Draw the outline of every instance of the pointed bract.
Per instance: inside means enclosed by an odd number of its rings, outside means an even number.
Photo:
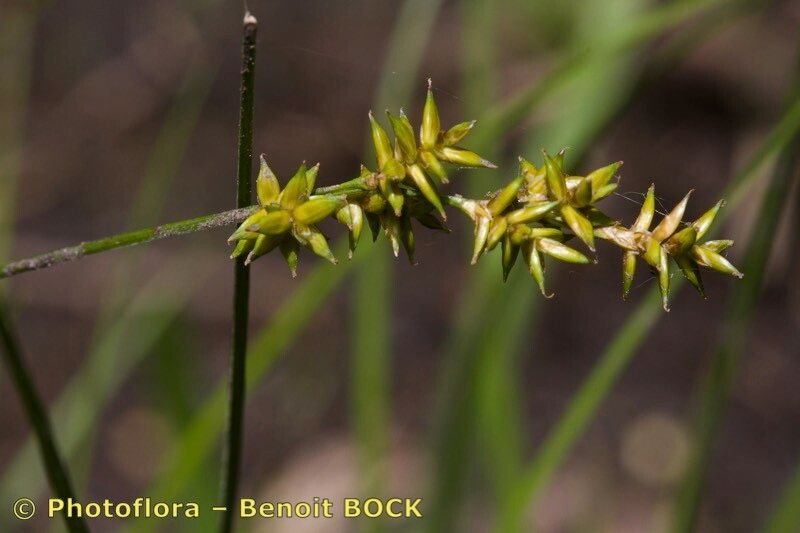
[[[415,239],[409,216],[405,216],[400,219],[400,239],[408,258],[409,262],[413,265],[415,264],[414,260],[415,248]]]
[[[498,215],[502,213],[517,199],[517,195],[524,180],[524,177],[517,177],[500,190],[495,197],[490,200],[487,206],[492,215]]]
[[[707,298],[704,289],[699,269],[697,263],[688,256],[683,255],[674,258],[684,276],[690,283],[701,295],[705,299]]]
[[[260,155],[260,167],[256,182],[257,194],[260,205],[264,206],[276,202],[280,193],[280,186],[277,178],[266,162],[264,154]]]
[[[564,221],[578,238],[585,243],[590,250],[594,251],[594,231],[591,222],[583,216],[580,212],[570,205],[561,205],[560,212]]]
[[[501,217],[493,219],[489,229],[486,245],[486,250],[492,250],[501,240],[505,236],[508,225],[505,217]]]
[[[391,144],[388,135],[381,125],[376,120],[371,111],[370,111],[368,115],[370,123],[372,139],[375,151],[378,168],[382,169],[387,162],[394,159]]]
[[[590,173],[586,178],[591,182],[592,190],[597,191],[608,184],[622,164],[622,161],[619,161],[600,168]]]
[[[573,193],[573,202],[578,207],[584,207],[588,205],[592,202],[592,184],[588,177],[581,179]]]
[[[443,184],[449,183],[449,179],[445,170],[441,163],[435,155],[428,151],[420,151],[420,157],[427,170]]]
[[[262,209],[251,215],[244,220],[233,234],[228,238],[228,242],[233,242],[242,239],[254,239],[258,237],[257,230],[251,228],[258,227],[268,214],[265,210]]]
[[[312,250],[316,254],[334,264],[338,263],[336,259],[333,255],[323,234],[316,227],[297,224],[294,227],[294,234],[298,241]]]
[[[665,216],[652,232],[652,237],[660,242],[662,242],[673,234],[679,226],[687,205],[690,196],[693,191],[689,191],[686,195],[673,209],[669,214]]]
[[[536,247],[542,252],[561,261],[577,264],[588,264],[590,261],[585,255],[553,239],[547,238],[536,239]]]
[[[372,237],[372,241],[375,242],[380,234],[381,225],[380,220],[380,216],[378,215],[366,213],[366,218]]]
[[[460,142],[471,130],[475,125],[477,121],[474,120],[470,121],[462,122],[453,126],[446,131],[443,137],[443,144],[446,146],[453,146]]]
[[[381,173],[387,178],[393,181],[400,181],[406,176],[406,168],[398,159],[390,158],[381,168]]]
[[[725,204],[725,200],[719,200],[713,207],[692,223],[692,226],[697,230],[697,239],[701,239],[708,232],[718,212]]]
[[[648,230],[652,222],[655,211],[655,204],[654,185],[651,184],[646,194],[640,210],[640,212],[635,222],[632,227],[633,231],[642,232]]]
[[[635,275],[637,260],[637,256],[635,252],[631,251],[625,251],[623,255],[623,294],[622,296],[624,300],[628,298]]]
[[[644,254],[642,256],[645,261],[654,269],[658,269],[660,264],[662,248],[660,242],[655,239],[650,238],[647,243]]]
[[[430,229],[447,233],[450,233],[450,230],[444,222],[429,212],[415,217],[419,222],[423,226]]]
[[[257,222],[248,228],[248,230],[265,235],[278,235],[287,232],[291,226],[291,216],[285,211],[281,210],[270,213],[268,213]]]
[[[435,152],[440,156],[440,158],[450,163],[457,165],[472,167],[497,168],[495,164],[483,158],[475,152],[459,148],[447,147],[443,147]]]
[[[502,240],[501,251],[501,258],[503,277],[503,281],[506,282],[509,274],[515,263],[519,252],[519,247],[510,242],[510,238],[507,234]]]
[[[417,150],[416,141],[411,123],[403,113],[398,117],[394,115],[387,110],[387,114],[404,160],[407,164],[413,163],[417,158]]]
[[[697,230],[692,226],[687,226],[687,227],[673,234],[666,242],[666,244],[669,249],[671,255],[676,256],[683,255],[688,252],[695,243],[697,236]]]
[[[561,201],[565,201],[567,198],[567,187],[565,177],[559,163],[547,154],[547,152],[543,152],[545,163],[545,177],[548,189],[553,199]]]
[[[491,220],[490,218],[480,217],[476,221],[474,235],[473,254],[471,260],[472,265],[476,264],[485,249],[488,238]]]
[[[387,238],[390,242],[394,256],[399,258],[399,252],[401,244],[400,232],[400,219],[390,213],[386,213],[380,217],[381,226]]]
[[[557,200],[552,202],[537,202],[511,212],[507,216],[509,224],[529,223],[538,220],[558,206]]]
[[[446,220],[446,214],[437,190],[435,186],[430,180],[422,168],[415,164],[408,167],[409,174],[414,184],[428,202],[435,208],[442,218]]]
[[[249,253],[244,263],[248,265],[260,257],[268,253],[274,249],[284,240],[284,236],[278,235],[260,235],[255,241],[255,243],[252,249]]]
[[[741,279],[744,275],[731,263],[723,256],[702,245],[697,245],[691,248],[690,254],[700,265]]]
[[[420,140],[421,144],[424,149],[432,149],[436,145],[441,128],[438,110],[432,91],[431,80],[429,79],[425,102],[423,110],[422,121],[420,131]]]
[[[660,257],[658,268],[657,267],[659,285],[662,301],[662,306],[666,313],[670,311],[668,302],[670,277],[669,270],[669,265],[666,251],[663,247],[659,247]]]
[[[702,243],[703,247],[704,247],[714,252],[719,253],[734,245],[734,240],[729,240],[717,240],[707,241]]]
[[[253,248],[257,239],[239,239],[230,257],[232,260],[238,257],[249,253]]]
[[[307,197],[307,178],[306,174],[307,170],[304,162],[298,169],[294,176],[288,181],[280,196],[280,206],[287,209],[292,209],[296,206],[304,201]]]
[[[282,241],[279,246],[281,252],[293,278],[297,278],[297,269],[299,258],[299,247],[298,243],[295,239],[287,238]]]
[[[530,273],[536,282],[542,295],[546,298],[552,298],[554,294],[548,294],[545,287],[544,276],[544,269],[541,257],[533,241],[528,241],[522,245],[522,252]]]
[[[313,191],[315,187],[316,181],[320,166],[319,162],[311,167],[306,171],[306,186],[307,196],[311,196]]]
[[[293,211],[293,215],[296,221],[302,224],[309,225],[316,224],[334,213],[345,205],[346,201],[344,197],[330,196],[320,196],[305,202],[297,206]]]
[[[615,192],[618,187],[618,183],[611,183],[605,185],[601,187],[597,190],[593,190],[592,199],[593,202],[596,202],[610,195]]]

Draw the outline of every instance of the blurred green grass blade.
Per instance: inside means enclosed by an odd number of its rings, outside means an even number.
[[[443,531],[451,527],[443,522],[450,518],[464,478],[470,474],[464,467],[464,461],[473,442],[469,437],[470,421],[463,413],[474,411],[474,405],[460,404],[460,411],[452,408],[461,401],[470,402],[473,398],[470,392],[475,385],[462,378],[474,375],[469,369],[478,363],[468,355],[474,352],[468,342],[444,353],[440,383],[434,419],[436,430],[432,443],[432,481],[431,496],[426,506],[424,526],[429,531]],[[489,0],[462,0],[460,4],[461,40],[460,52],[462,73],[461,86],[462,117],[483,117],[494,101],[495,93],[496,62],[494,56],[494,46],[498,4]],[[482,195],[486,189],[486,176],[471,172],[460,175],[468,195]],[[498,145],[474,140],[474,133],[468,146],[493,161],[499,152]],[[455,310],[462,318],[458,323],[471,324],[470,318],[479,308],[460,305]],[[492,296],[488,291],[474,298],[488,306]],[[466,330],[461,338],[468,339]],[[479,130],[482,124],[479,119]]]
[[[513,426],[518,434],[525,425],[521,414],[511,404],[521,404],[521,399],[515,397],[521,354],[524,335],[534,328],[541,303],[540,295],[530,288],[531,280],[526,271],[520,268],[506,286],[497,289],[500,295],[493,312],[487,313],[484,325],[478,336],[488,341],[479,345],[477,358],[485,364],[478,369],[476,392],[482,429],[479,434],[490,436],[488,452],[493,458],[488,468],[501,478],[495,488],[497,501],[501,503],[516,479],[522,465],[521,436],[512,434],[508,428]],[[557,122],[545,125],[527,136],[525,153],[536,153],[543,146],[556,150],[563,145],[572,147],[569,155],[574,169],[575,159],[582,159],[594,135],[606,125],[629,92],[628,57],[622,54],[617,58],[584,61],[582,68],[575,71],[559,93],[564,95],[559,101],[559,107],[563,109]],[[630,17],[630,13],[621,13],[606,6],[609,15],[621,22]],[[513,444],[503,444],[502,439],[515,439],[521,442]],[[513,461],[507,457],[508,453],[517,453]],[[548,269],[551,281],[555,268]],[[496,265],[490,263],[488,267],[496,271]],[[628,3],[626,7],[633,7],[635,3]],[[597,100],[600,94],[603,102]]]
[[[361,495],[370,497],[383,495],[386,476],[386,456],[391,425],[391,369],[390,342],[391,292],[390,287],[392,275],[389,254],[382,242],[369,244],[371,251],[369,260],[358,271],[353,290],[353,304],[351,345],[352,349],[351,362],[350,419],[359,462]],[[364,528],[374,526],[371,520]]]
[[[483,309],[482,313],[470,312],[459,317],[452,335],[447,360],[453,359],[445,380],[462,384],[447,387],[456,391],[439,414],[440,426],[449,430],[440,430],[437,458],[439,477],[434,493],[434,512],[430,530],[436,530],[449,522],[442,515],[454,516],[458,496],[469,460],[472,410],[480,415],[480,435],[490,458],[488,473],[494,476],[498,502],[509,488],[519,469],[519,444],[515,444],[521,427],[520,402],[515,393],[519,351],[523,333],[533,327],[538,298],[530,289],[531,280],[517,272],[505,286],[498,282],[497,264],[478,264],[463,295],[462,309]],[[571,158],[580,158],[589,139],[606,124],[628,92],[628,76],[617,60],[604,55],[600,58],[587,57],[558,85],[549,86],[566,88],[558,106],[573,117],[559,117],[559,121],[545,129],[529,135],[526,141],[527,152],[535,153],[541,145],[556,148],[564,144],[574,148],[570,153]],[[596,94],[602,94],[608,101],[602,105],[596,105]],[[586,100],[594,103],[590,113],[580,105]],[[495,294],[487,303],[486,294]]]
[[[364,256],[357,255],[351,263],[342,263],[335,268],[316,268],[280,307],[275,312],[268,325],[260,330],[248,346],[247,390],[250,394],[264,378],[276,360],[285,352],[301,331],[308,325],[309,321],[347,274]],[[148,492],[151,497],[163,501],[173,501],[181,497],[197,478],[199,472],[213,454],[223,428],[226,397],[226,380],[223,379],[195,413],[194,417],[177,441],[173,449],[165,459],[163,470]],[[153,521],[139,521],[133,528],[142,531],[151,531],[159,525]],[[346,254],[346,243],[335,249],[336,254]]]
[[[54,417],[53,424],[56,435],[65,435],[65,456],[74,460],[73,453],[89,453],[93,446],[86,442],[91,439],[94,429],[92,421],[96,420],[106,400],[114,394],[128,373],[132,372],[150,349],[146,342],[137,350],[131,350],[129,344],[132,332],[127,321],[139,321],[140,298],[130,300],[133,294],[133,274],[144,249],[135,249],[116,262],[110,286],[104,291],[93,336],[86,359],[55,403],[59,415]],[[127,227],[136,227],[154,223],[163,209],[167,192],[183,158],[190,136],[206,100],[217,69],[198,62],[190,68],[155,143],[148,165],[148,170],[143,179],[128,218]],[[9,488],[19,481],[20,473],[31,471],[24,484],[32,494],[38,494],[44,487],[43,473],[32,466],[36,460],[33,441],[29,438],[7,467],[1,487]],[[166,326],[183,310],[182,306],[156,304]],[[143,331],[137,328],[135,335],[140,339],[156,340],[165,326],[148,320],[154,331]],[[75,423],[81,418],[88,423]],[[89,466],[90,461],[83,461],[84,466]],[[150,314],[150,307],[143,312]]]
[[[152,225],[158,222],[169,197],[169,193],[190,145],[192,134],[199,120],[218,72],[220,63],[218,59],[209,59],[201,57],[196,59],[189,67],[183,77],[166,117],[150,152],[146,169],[127,217],[126,229],[131,230]]]
[[[596,93],[604,96],[601,104],[596,97],[591,99],[596,105],[593,111],[583,113],[558,125],[553,126],[533,142],[542,145],[557,149],[553,142],[558,139],[571,148],[569,157],[581,162],[597,136],[617,114],[617,110],[623,107],[630,101],[631,87],[629,57],[623,55],[614,63],[607,60],[587,66],[585,71],[576,73],[575,84],[580,85],[587,79],[592,79],[596,87],[604,87]],[[511,320],[507,317],[534,316],[542,304],[539,293],[531,288],[532,279],[523,270],[512,282],[506,290],[507,295],[493,314],[487,316],[486,331],[493,331],[507,342],[496,349],[487,346],[482,357],[491,361],[512,360],[517,367],[524,334],[535,327],[535,320],[524,322]],[[513,479],[508,481],[498,498],[501,516],[509,493],[513,492],[519,479],[520,469],[516,469]],[[587,95],[579,91],[565,101],[565,107],[584,112],[580,103],[587,101]],[[558,266],[553,263],[548,270],[548,277],[552,285]],[[492,372],[479,373],[479,394],[481,382],[492,378]],[[491,317],[505,317],[502,321]]]
[[[188,68],[151,150],[145,173],[140,183],[127,217],[126,229],[131,230],[156,224],[161,217],[168,198],[168,194],[187,151],[192,135],[208,97],[219,66],[218,61],[210,65],[205,61],[197,60]],[[98,376],[109,374],[101,369],[117,367],[117,360],[124,352],[121,345],[126,340],[118,336],[116,345],[108,342],[107,332],[117,330],[119,321],[125,318],[125,308],[135,291],[135,274],[146,248],[133,248],[125,257],[120,256],[113,268],[110,285],[103,292],[87,357],[82,366],[94,369],[93,373]],[[174,307],[171,313],[163,315],[165,321],[172,322],[183,309]],[[87,435],[87,440],[93,439],[93,435]],[[88,444],[86,450],[92,449]]]
[[[579,113],[575,121],[563,120],[559,122],[567,127],[545,129],[548,138],[552,140],[560,139],[563,143],[578,149],[571,150],[569,156],[579,158],[583,151],[582,146],[587,146],[595,136],[601,133],[606,126],[614,117],[614,112],[606,114],[605,109],[621,109],[620,105],[611,103],[607,106],[596,106],[587,113],[580,109],[580,102],[592,100],[576,98],[577,102],[574,107],[568,104],[559,106],[569,110],[574,109]],[[635,86],[632,95],[626,90],[619,91],[617,98],[620,103],[634,98],[633,94],[638,94],[685,54],[681,52],[692,49],[690,45],[708,36],[709,32],[693,31],[683,35],[661,51],[658,61],[651,64]],[[452,424],[452,428],[460,428],[460,437],[451,439],[446,445],[442,445],[438,448],[448,455],[448,460],[444,463],[446,468],[456,472],[456,478],[462,474],[452,464],[459,462],[453,458],[451,451],[456,442],[463,451],[465,436],[469,434],[466,414],[469,408],[463,396],[454,405],[464,406],[463,416],[449,415],[454,419],[461,419],[461,422]],[[535,304],[538,300],[527,301],[523,299],[510,307],[501,305],[485,306],[486,312],[483,316],[489,317],[506,316],[518,316],[522,314],[535,312]],[[477,338],[487,334],[483,329],[476,329],[480,313],[470,312],[471,325],[459,318],[461,325],[458,330],[468,335],[460,338],[460,345],[474,346]],[[490,290],[487,285],[493,282],[492,272],[479,277],[479,270],[468,285],[472,290],[465,291],[466,294],[482,295]],[[710,31],[720,28],[722,22],[732,20],[731,13],[740,13],[728,5],[723,17],[716,15],[710,20],[704,20],[696,25],[710,28]],[[453,374],[460,372],[458,382],[468,384],[473,377],[464,377],[476,368],[462,360]],[[521,291],[528,292],[529,287],[523,285],[527,280],[520,280],[511,291]],[[584,69],[587,77],[594,83],[603,75],[598,76]],[[497,379],[489,373],[481,373],[481,382]],[[598,58],[597,65],[601,71],[604,64],[612,64],[608,59]],[[457,485],[457,481],[452,480],[440,482],[440,486]],[[505,324],[510,326],[504,334],[514,336],[512,322]],[[504,360],[503,353],[492,353],[491,357],[498,360]],[[608,89],[613,89],[614,77],[612,73],[606,78],[611,85]],[[576,70],[571,77],[572,80],[579,79],[581,70]],[[549,146],[546,138],[539,141],[538,146]],[[597,114],[593,119],[589,116],[582,120],[580,115],[592,115]],[[482,296],[478,296],[473,303],[484,300]],[[500,427],[501,423],[495,420],[492,425]],[[491,433],[491,431],[484,429],[480,434]],[[529,330],[533,325],[529,321],[526,326]],[[598,93],[603,95],[604,89],[599,89]],[[476,288],[479,284],[483,284],[478,291]],[[507,343],[508,348],[515,343]],[[706,19],[710,18],[711,13],[708,13]],[[494,329],[498,327],[497,323],[493,325]],[[471,305],[466,308],[475,309]],[[651,16],[646,15],[650,21]],[[500,329],[505,326],[500,324]],[[461,390],[466,390],[464,385]],[[532,141],[533,145],[538,141]],[[495,385],[495,390],[499,387]],[[494,453],[498,453],[496,448]]]
[[[164,320],[165,314],[181,309],[198,284],[202,282],[203,274],[185,258],[170,265],[140,290],[115,329],[108,331],[105,344],[97,349],[104,352],[111,348],[118,349],[124,337],[125,356],[118,359],[116,366],[100,370],[86,366],[81,368],[51,407],[51,418],[58,423],[56,433],[65,457],[69,458],[81,447],[87,434],[93,429],[107,398],[120,387],[125,378],[145,355],[155,341],[170,325],[169,321]],[[13,500],[20,494],[38,495],[44,488],[44,477],[37,460],[33,443],[29,441],[21,450],[6,470],[0,490],[0,497]],[[191,267],[197,276],[190,278],[174,274]],[[8,519],[8,515],[2,515],[1,521]]]
[[[77,498],[72,485],[71,478],[53,434],[46,406],[38,393],[15,332],[4,296],[0,294],[0,356],[11,381],[14,385],[14,391],[23,407],[27,424],[35,435],[39,453],[53,497],[65,500]],[[72,533],[89,532],[88,528],[83,517],[63,514],[65,528]],[[32,510],[28,518],[34,514]],[[20,517],[15,511],[13,515]]]
[[[15,215],[16,188],[22,164],[23,134],[29,95],[29,90],[33,60],[33,28],[36,17],[36,8],[29,6],[21,6],[17,9],[11,8],[4,10],[4,15],[0,20],[0,50],[4,51],[0,66],[0,114],[3,118],[0,122],[0,262],[4,262],[8,255]]]
[[[493,482],[493,489],[497,500],[501,499],[516,479],[523,464],[523,434],[525,427],[522,411],[523,401],[519,390],[520,382],[519,377],[520,363],[518,355],[528,327],[536,321],[539,306],[534,304],[527,290],[513,290],[522,283],[529,282],[528,273],[522,269],[518,269],[510,275],[511,284],[503,288],[504,294],[499,307],[515,311],[508,314],[501,326],[488,331],[477,351],[476,411],[480,437],[478,442],[485,447],[486,465],[485,470]]]
[[[794,533],[800,529],[800,466],[798,466],[768,519],[763,529],[763,533]]]
[[[202,352],[202,347],[193,342],[197,337],[196,327],[183,313],[172,322],[172,327],[162,335],[148,357],[155,362],[154,376],[145,377],[151,385],[152,395],[148,403],[162,409],[173,430],[172,435],[178,435],[194,420],[194,409],[200,402],[203,391],[198,389],[200,374],[195,355]],[[217,497],[219,466],[211,461],[207,461],[202,466],[192,486],[191,501],[214,502]],[[199,521],[190,520],[174,526],[180,531],[202,532],[216,530],[217,524],[214,516],[205,516]]]
[[[478,327],[483,316],[496,308],[498,275],[496,270],[480,262],[468,279],[469,292],[462,291],[462,299],[456,310],[456,316],[450,333],[451,337],[443,354],[443,361],[434,414],[432,441],[432,478],[424,522],[425,532],[452,531],[455,512],[467,478],[470,453],[474,444],[474,414],[477,409],[474,393],[479,362],[474,346],[478,341]]]
[[[478,397],[485,399],[476,406],[476,413],[484,429],[480,434],[479,445],[484,446],[488,452],[488,464],[485,470],[499,493],[520,467],[522,460],[522,427],[520,423],[522,403],[516,371],[515,362],[511,360],[496,361],[491,357],[479,357],[476,364],[486,370],[477,369],[477,374],[485,377],[478,386],[484,385],[477,392]],[[495,45],[497,41],[498,23],[501,6],[493,0],[461,0],[461,31],[465,38],[461,41],[462,73],[462,99],[465,117],[480,116],[483,110],[490,108],[495,99],[498,73]],[[504,359],[503,354],[515,352],[501,349],[510,339],[490,333],[482,341],[482,354],[491,353],[493,346],[498,350],[498,359]],[[479,196],[486,187],[486,177],[472,173],[465,177],[470,196]],[[500,152],[498,142],[491,146],[481,147],[480,152],[490,160],[497,160]],[[519,314],[511,322],[529,322],[532,317],[527,314]]]
[[[718,432],[723,422],[728,402],[747,343],[753,319],[761,292],[778,225],[791,197],[789,193],[797,175],[800,158],[800,134],[795,134],[794,138],[783,149],[764,197],[742,262],[742,272],[746,273],[744,279],[735,286],[728,302],[720,331],[720,339],[708,371],[704,376],[700,387],[698,407],[695,414],[692,449],[686,471],[675,500],[673,530],[679,532],[692,531],[695,527]]]
[[[420,66],[442,4],[442,0],[405,0],[397,15],[393,32],[388,44],[387,53],[375,97],[375,105],[398,107],[408,104],[409,96],[423,89],[424,85],[418,78]],[[367,152],[372,154],[372,149],[367,146]]]
[[[518,522],[528,507],[569,454],[619,377],[627,367],[653,327],[664,314],[659,304],[658,289],[652,288],[612,339],[586,379],[573,397],[568,406],[542,444],[533,460],[525,468],[519,484],[507,500],[508,508],[503,530]],[[719,213],[717,227],[732,214],[734,209],[742,200],[757,176],[757,172],[768,159],[789,142],[791,138],[800,128],[800,99],[790,108],[733,180],[723,196],[731,199],[728,208]],[[673,286],[673,295],[683,286],[682,278],[675,278]]]
[[[192,355],[199,352],[198,348],[194,342],[194,331],[183,315],[170,320],[171,326],[156,342],[151,353],[155,366],[152,376],[147,380],[150,396],[156,399],[155,403],[160,406],[164,406],[165,417],[179,430],[186,426],[192,418],[193,406],[196,402],[198,393],[194,386],[199,378],[197,365]]]
[[[391,426],[391,371],[392,277],[391,260],[382,243],[362,243],[360,253],[365,253],[369,247],[370,260],[358,269],[354,283],[352,318],[352,383],[350,403],[351,419],[362,475],[362,492],[367,496],[375,496],[383,493],[385,478],[385,458]],[[400,107],[410,99],[417,82],[419,69],[441,5],[441,0],[406,0],[397,16],[374,103],[376,109]],[[369,142],[365,153],[372,153]],[[375,521],[370,521],[370,527],[375,526]],[[372,252],[377,246],[383,249]]]
[[[655,36],[717,6],[725,4],[725,0],[680,0],[652,9],[634,24],[623,26],[615,25],[608,34],[608,39],[599,47],[588,44],[569,51],[553,70],[547,73],[538,84],[522,90],[502,105],[488,113],[481,123],[481,129],[476,129],[473,139],[488,140],[500,138],[514,125],[518,124],[528,114],[530,109],[538,104],[567,81],[575,70],[579,70],[587,58],[604,54],[611,56],[640,45]]]
[[[499,3],[493,0],[460,0],[460,28],[464,37],[460,41],[461,69],[461,112],[463,117],[478,117],[495,102],[498,62],[496,57],[497,25]],[[469,181],[476,181],[473,177]]]
[[[598,407],[629,362],[636,349],[644,340],[653,326],[663,313],[657,291],[648,291],[647,295],[617,334],[570,402],[567,410],[563,413],[538,450],[534,459],[523,471],[517,488],[509,495],[501,521],[500,531],[512,531],[519,523],[526,508],[563,462],[593,417]]]

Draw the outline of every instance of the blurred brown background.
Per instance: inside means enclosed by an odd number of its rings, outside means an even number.
[[[23,257],[125,229],[225,210],[233,206],[241,12],[238,2],[202,0],[64,1],[2,2],[0,24],[22,30],[0,50],[6,101],[1,109],[6,146],[18,146],[19,175],[10,258]],[[81,449],[74,467],[89,499],[130,499],[144,493],[176,435],[226,371],[230,324],[231,267],[221,230],[97,256],[4,282],[15,303],[16,322],[40,390],[48,400],[56,399],[92,350],[109,349],[114,358],[98,375],[121,376],[111,397],[97,391],[102,408],[92,444]],[[690,217],[712,203],[780,114],[795,65],[800,3],[782,0],[731,18],[636,98],[593,145],[581,171],[623,158],[621,192],[644,191],[653,180],[667,208],[694,187]],[[694,386],[707,364],[732,280],[712,275],[706,277],[709,302],[682,290],[548,490],[535,520],[544,531],[658,531],[670,492],[686,460],[688,420]],[[400,105],[373,100],[400,1],[251,2],[259,23],[255,150],[266,153],[273,169],[286,179],[301,160],[321,161],[320,185],[355,176],[362,157],[369,109]],[[701,518],[703,531],[752,531],[760,525],[800,456],[796,216],[790,212],[775,245],[764,292],[717,451]],[[334,497],[358,492],[356,463],[348,430],[349,280],[327,301],[257,389],[248,405],[244,492],[292,499],[317,494]],[[404,494],[423,495],[429,457],[427,449],[447,333],[468,270],[467,225],[455,218],[452,236],[418,232],[418,267],[393,262],[392,486]],[[539,305],[524,343],[522,382],[526,456],[530,456],[634,304],[619,300],[619,253],[603,246],[593,268],[562,268],[547,280],[558,296]],[[582,2],[542,3],[508,0],[489,4],[497,27],[493,50],[500,101],[554,67]],[[417,117],[426,77],[432,76],[445,125],[464,119],[464,86],[470,79],[460,66],[464,39],[460,1],[446,1],[438,16],[407,111]],[[305,254],[297,281],[291,279],[279,256],[270,255],[253,264],[252,331],[258,331],[319,261]],[[0,374],[0,393],[8,406],[0,413],[0,466],[11,464],[29,431],[5,373]],[[526,134],[561,114],[557,99],[510,132],[494,156],[512,162]],[[473,478],[465,530],[485,530],[485,481]],[[754,193],[727,226],[725,233],[744,245],[758,198]],[[98,348],[99,328],[135,301],[135,317]],[[637,210],[635,194],[606,201],[611,213],[629,220]],[[281,531],[350,530],[353,524],[290,523],[275,526]],[[509,175],[481,171],[472,175],[488,192]],[[200,497],[214,497],[217,465],[208,463]],[[653,45],[646,45],[634,61],[646,62]],[[455,178],[450,190],[464,190]],[[633,300],[653,283],[635,290]]]

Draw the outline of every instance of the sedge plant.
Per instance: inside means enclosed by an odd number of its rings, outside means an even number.
[[[565,149],[554,155],[543,152],[540,165],[520,157],[519,173],[502,188],[477,199],[441,192],[439,188],[449,183],[447,166],[496,168],[494,164],[460,145],[475,125],[475,121],[462,122],[443,130],[430,81],[417,137],[408,117],[401,111],[398,116],[386,111],[394,139],[370,112],[369,119],[378,167],[376,171],[362,165],[358,178],[315,190],[319,164],[309,168],[304,162],[283,186],[262,155],[256,186],[260,207],[243,221],[228,240],[235,245],[232,258],[245,257],[248,264],[271,251],[279,249],[294,277],[302,247],[333,263],[338,262],[317,224],[330,217],[347,227],[350,242],[349,257],[353,255],[366,225],[375,240],[383,233],[396,257],[402,249],[412,265],[415,261],[415,225],[448,233],[446,206],[452,206],[466,215],[474,225],[471,264],[475,264],[484,255],[499,248],[502,277],[506,279],[520,255],[543,296],[552,297],[545,284],[545,263],[550,259],[575,264],[591,264],[596,240],[603,240],[621,249],[623,257],[623,298],[629,293],[638,262],[643,261],[657,277],[663,306],[667,311],[671,270],[677,267],[701,295],[705,296],[700,270],[709,269],[739,278],[743,276],[722,254],[733,242],[729,240],[703,240],[724,202],[720,201],[693,221],[683,221],[690,193],[653,227],[656,212],[654,186],[649,188],[636,220],[628,226],[605,215],[596,205],[618,188],[617,173],[623,162],[614,162],[582,175],[567,175],[563,169]]]
[[[113,249],[232,224],[239,224],[228,240],[232,244],[235,266],[234,338],[224,494],[226,504],[235,499],[240,458],[245,377],[246,332],[249,266],[257,259],[277,249],[283,256],[293,277],[295,273],[303,247],[333,264],[337,261],[319,224],[330,217],[345,227],[349,238],[349,257],[353,257],[367,225],[374,241],[383,234],[396,258],[402,249],[412,264],[416,261],[415,231],[421,227],[449,234],[447,206],[467,216],[474,226],[471,264],[497,249],[504,281],[520,257],[544,298],[553,297],[545,282],[546,266],[551,260],[584,265],[592,263],[597,241],[605,241],[621,249],[623,266],[622,281],[624,298],[628,295],[638,263],[643,262],[657,278],[663,307],[667,311],[671,270],[677,268],[704,297],[701,270],[712,270],[737,277],[743,276],[723,255],[732,240],[704,240],[723,202],[719,202],[695,219],[684,221],[689,194],[655,224],[654,187],[649,189],[637,218],[629,225],[606,216],[597,205],[616,191],[621,162],[611,163],[578,176],[564,172],[564,150],[553,155],[543,152],[537,164],[520,156],[519,172],[503,187],[478,199],[443,192],[454,169],[466,167],[495,169],[495,165],[467,147],[466,140],[476,124],[474,119],[443,128],[430,79],[418,129],[401,109],[396,115],[387,110],[388,130],[370,111],[368,118],[377,164],[373,170],[363,164],[355,178],[325,187],[315,187],[320,166],[302,164],[283,184],[262,154],[256,183],[257,205],[249,205],[252,147],[255,40],[255,19],[248,15],[245,20],[244,60],[241,110],[237,209],[99,239],[8,264],[0,269],[0,279]],[[223,531],[232,528],[229,519],[223,522]]]

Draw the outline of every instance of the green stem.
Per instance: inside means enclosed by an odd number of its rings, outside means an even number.
[[[48,479],[55,496],[63,500],[76,499],[69,476],[59,454],[45,408],[36,390],[29,372],[23,360],[19,343],[14,334],[10,317],[5,306],[5,302],[0,299],[0,340],[2,340],[4,358],[12,381],[22,402],[30,423],[35,434]],[[64,514],[65,527],[71,532],[89,532],[88,527],[81,517],[68,516]]]
[[[63,248],[40,255],[8,263],[0,269],[0,279],[32,271],[51,267],[58,264],[76,260],[86,256],[115,249],[172,237],[240,223],[257,210],[259,206],[249,206],[241,208],[165,224],[159,226],[127,232],[81,243],[77,245]]]
[[[347,194],[368,191],[373,188],[368,185],[363,177],[359,177],[348,181],[341,183],[325,187],[322,187],[315,189],[314,194],[320,195],[325,194]]]
[[[233,336],[230,371],[227,438],[223,459],[222,499],[227,511],[222,514],[220,529],[223,533],[232,531],[238,489],[243,441],[243,426],[246,389],[246,369],[247,331],[249,311],[249,269],[245,264],[245,258],[241,256],[236,259],[234,269]],[[254,88],[257,24],[256,18],[247,11],[243,21],[243,33],[238,156],[237,207],[244,208],[251,203],[251,184],[253,145]]]
[[[54,266],[59,264],[76,260],[90,255],[167,238],[199,232],[240,223],[260,208],[257,204],[231,210],[164,224],[158,226],[136,230],[85,242],[9,263],[0,268],[0,279],[8,278],[17,275]],[[448,195],[445,199],[449,205],[457,205],[458,195]],[[324,189],[315,189],[314,194],[325,194]]]

